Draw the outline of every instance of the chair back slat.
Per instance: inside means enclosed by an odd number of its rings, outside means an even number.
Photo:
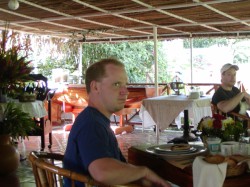
[[[36,184],[37,187],[63,187],[63,177],[67,177],[67,178],[71,179],[71,186],[74,187],[75,185],[75,181],[78,181],[87,184],[89,184],[89,186],[92,186],[107,187],[95,181],[89,176],[78,173],[62,168],[62,165],[63,155],[52,153],[41,153],[33,151],[35,152],[30,152],[29,159],[32,165],[34,175]],[[57,165],[55,165],[55,161],[59,161],[61,162],[61,166]]]
[[[63,176],[59,175],[58,176],[59,186],[63,186]]]
[[[68,170],[62,167],[63,155],[54,153],[41,152],[37,152],[33,151],[29,154],[29,162],[30,160],[32,166],[36,184],[37,187],[63,187],[63,177],[67,177],[67,178],[71,179],[71,187],[75,187],[75,182],[81,182],[85,184],[85,187],[137,187],[142,186],[132,183],[121,185],[114,185],[110,186],[108,185],[104,185],[98,182],[93,179],[88,175],[81,174],[73,171]]]
[[[40,184],[41,187],[44,187],[49,186],[49,182],[47,178],[47,174],[46,174],[45,170],[41,169],[42,168],[37,168],[38,175]]]

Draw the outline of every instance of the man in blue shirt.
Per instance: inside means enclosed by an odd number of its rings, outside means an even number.
[[[148,168],[141,166],[134,166],[127,163],[120,150],[115,136],[110,126],[110,118],[113,113],[118,111],[123,108],[128,95],[127,84],[128,78],[123,64],[115,59],[105,59],[93,64],[87,69],[85,81],[86,85],[86,89],[89,97],[88,102],[88,107],[81,112],[76,119],[70,133],[64,159],[64,167],[66,168],[80,173],[89,174],[96,180],[107,185],[122,184],[140,180],[149,182],[153,184],[152,186],[170,187],[170,184],[165,181]],[[65,186],[70,186],[70,180],[66,178],[65,181]],[[78,182],[77,186],[80,185]]]

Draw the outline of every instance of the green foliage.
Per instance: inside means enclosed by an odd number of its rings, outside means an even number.
[[[12,35],[8,36],[8,32],[6,31],[2,31],[2,39],[0,42],[0,81],[0,88],[9,88],[14,86],[15,88],[16,84],[18,84],[26,81],[30,79],[29,75],[33,68],[30,61],[27,60],[27,55],[21,55],[21,51],[24,50],[20,44],[16,45],[12,45],[12,46],[8,48],[6,44],[12,40]]]
[[[117,58],[125,64],[126,70],[128,74],[130,84],[131,83],[137,83],[148,82],[147,75],[152,74],[151,79],[154,74],[154,43],[150,41],[145,42],[130,42],[114,43],[110,44],[106,43],[102,44],[86,44],[88,43],[83,44],[83,74],[89,65],[103,58]],[[163,58],[162,43],[159,42],[159,56],[158,60],[159,68],[159,82],[166,82],[167,78],[166,72],[167,64]]]
[[[25,137],[29,138],[28,137],[27,133],[30,132],[35,129],[38,128],[35,123],[33,119],[31,118],[29,114],[24,112],[18,107],[13,103],[7,103],[6,109],[5,110],[3,114],[3,118],[1,122],[0,120],[0,135],[8,134],[9,135],[13,138],[11,139],[17,140],[20,138],[24,139]]]
[[[42,74],[43,75],[48,78],[52,78],[52,69],[58,68],[62,68],[65,69],[70,70],[71,73],[77,69],[77,64],[76,66],[75,62],[70,61],[66,61],[66,58],[63,64],[61,60],[55,59],[48,57],[47,59],[46,57],[45,63],[40,63],[38,68],[38,72]]]
[[[146,82],[146,75],[150,74],[154,75],[153,66],[154,62],[153,51],[154,49],[153,42],[124,42],[120,43],[110,43],[92,44],[86,43],[82,44],[83,53],[82,62],[82,67],[83,77],[88,66],[93,63],[103,58],[116,58],[120,60],[125,64],[128,74],[130,82]],[[46,76],[50,78],[52,73],[52,69],[57,68],[69,69],[71,73],[77,69],[78,63],[78,50],[79,44],[71,40],[66,42],[58,39],[54,39],[53,41],[49,41],[38,37],[38,41],[46,43],[44,44],[40,44],[38,49],[42,51],[37,51],[37,55],[39,55],[43,52],[41,48],[45,48],[45,44],[49,45],[52,42],[57,46],[57,47],[50,51],[50,56],[43,58],[38,64],[38,68],[39,72]],[[167,65],[164,61],[161,49],[161,43],[159,42],[159,56],[158,60],[159,66],[159,81],[166,81],[166,69]],[[58,55],[53,55],[57,51]]]
[[[216,44],[220,46],[228,46],[228,40],[225,38],[193,38],[193,48],[207,48],[211,46]],[[184,46],[184,48],[190,48],[190,39],[185,39],[183,44]]]
[[[53,38],[37,37],[37,36],[32,39],[34,40],[35,38],[35,42],[33,56],[37,63],[38,72],[49,78],[52,78],[52,69],[59,68],[67,69],[70,70],[70,73],[74,72],[78,67],[79,61],[79,54],[78,52],[80,44],[75,41],[71,40],[61,39],[57,38]]]
[[[250,61],[250,49],[249,45],[250,41],[249,39],[239,39],[235,40],[232,44],[231,48],[233,52],[233,63],[236,64],[240,64],[249,63]]]
[[[225,129],[224,133],[223,134],[223,139],[226,140],[230,140],[230,135],[234,135],[234,138],[237,140],[239,140],[240,133],[241,134],[245,132],[245,128],[244,130],[242,122],[236,121],[235,120],[235,124],[230,126],[229,124]]]

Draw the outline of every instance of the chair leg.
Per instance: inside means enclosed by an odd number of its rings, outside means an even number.
[[[44,135],[45,122],[44,118],[41,118],[40,121],[40,128],[42,129],[41,136],[41,150],[44,150],[45,146],[45,133]]]
[[[124,115],[120,115],[119,122],[119,126],[121,127],[125,126],[126,119],[125,121],[124,119]]]
[[[135,109],[135,113],[133,115],[128,118],[128,115],[126,115],[126,119],[127,123],[132,125],[139,124],[143,124],[140,122],[131,122],[132,119],[138,115],[139,115],[140,109]]]
[[[116,119],[116,115],[114,114],[113,113],[114,119],[116,126],[118,126]]]
[[[49,143],[48,148],[50,149],[52,146],[52,133],[49,133]]]
[[[44,150],[45,146],[45,137],[43,133],[41,136],[41,150]]]

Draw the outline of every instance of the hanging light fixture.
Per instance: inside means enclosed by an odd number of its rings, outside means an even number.
[[[8,5],[8,7],[12,10],[17,10],[19,6],[19,4],[18,0],[9,0]]]

